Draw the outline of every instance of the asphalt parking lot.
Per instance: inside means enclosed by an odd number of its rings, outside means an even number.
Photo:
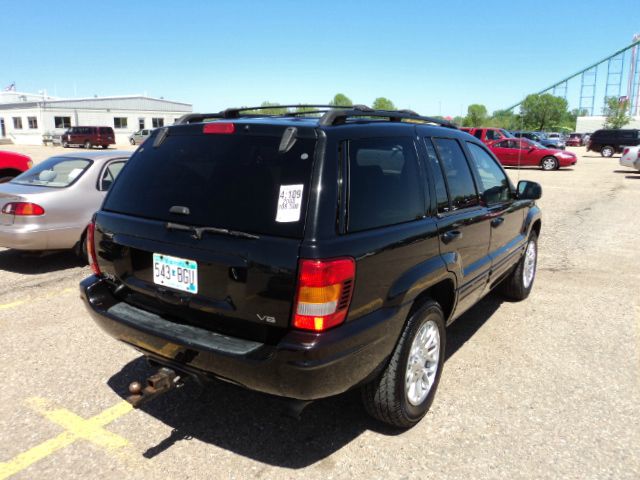
[[[513,180],[530,179],[543,184],[543,218],[537,279],[531,297],[522,303],[509,303],[492,293],[448,329],[448,354],[436,399],[425,419],[412,430],[401,432],[384,427],[367,417],[355,392],[313,403],[298,420],[283,416],[280,401],[222,383],[201,386],[191,383],[133,411],[123,400],[128,383],[152,373],[138,353],[106,336],[89,318],[78,297],[78,282],[90,273],[70,252],[36,257],[0,248],[0,361],[3,384],[0,393],[0,479],[67,478],[399,478],[640,478],[640,221],[640,174],[618,166],[618,157],[606,159],[577,147],[580,158],[576,167],[547,173],[536,169],[508,170]],[[3,146],[32,156],[38,162],[63,148]]]

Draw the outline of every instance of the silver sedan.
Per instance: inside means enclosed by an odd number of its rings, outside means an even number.
[[[79,255],[86,256],[84,237],[87,226],[94,212],[99,209],[107,192],[132,152],[120,151],[100,151],[54,156],[37,165],[6,183],[0,185],[0,246],[21,250],[53,250],[74,248]]]

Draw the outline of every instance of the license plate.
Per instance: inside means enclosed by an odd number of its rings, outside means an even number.
[[[162,254],[153,253],[153,277],[154,283],[194,294],[198,292],[197,261],[189,260]]]

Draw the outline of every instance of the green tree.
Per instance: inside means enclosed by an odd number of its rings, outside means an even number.
[[[485,106],[480,104],[473,104],[468,106],[467,115],[463,121],[463,125],[467,127],[477,127],[481,126],[486,122],[487,118],[487,110]]]
[[[544,94],[532,94],[527,96],[520,107],[521,114],[523,122],[525,128],[529,129],[542,131],[546,128],[560,125],[567,112],[568,102],[563,98],[546,93]]]
[[[490,126],[507,129],[508,130],[519,130],[520,128],[521,121],[520,117],[510,110],[497,110],[493,112],[491,118],[486,122]]]
[[[267,108],[256,110],[248,110],[247,113],[259,114],[268,115],[282,115],[287,113],[287,109],[283,107],[280,107],[278,103],[274,103],[266,101],[261,103],[261,107],[270,107],[272,108]]]
[[[463,125],[464,117],[460,116],[455,116],[454,118],[453,116],[452,123],[453,123],[458,126],[462,126]]]
[[[374,100],[374,101],[372,105],[372,108],[378,110],[396,110],[396,108],[392,101],[384,97],[379,97]]]
[[[621,101],[615,97],[607,97],[605,100],[605,104],[603,108],[603,113],[606,117],[604,124],[604,128],[611,129],[618,129],[628,124],[631,120],[631,118],[628,114],[629,104],[629,100],[625,99]]]
[[[353,106],[353,103],[351,99],[345,95],[341,93],[337,93],[334,97],[329,103],[329,105],[336,106]]]

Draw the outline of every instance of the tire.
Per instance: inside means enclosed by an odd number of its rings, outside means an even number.
[[[0,184],[8,182],[14,178],[16,177],[12,176],[3,176],[1,177],[0,178]]]
[[[615,152],[615,148],[609,145],[606,145],[602,147],[600,152],[603,157],[612,157]]]
[[[102,149],[107,149],[108,147],[108,145],[101,145]]]
[[[84,142],[84,145],[83,145],[85,149],[91,149],[92,147],[92,145],[90,141],[88,140]]]
[[[69,148],[69,146],[68,142],[65,141],[63,142],[62,143],[63,148]]]
[[[386,367],[376,378],[362,387],[362,398],[365,409],[371,416],[394,427],[409,428],[418,423],[425,415],[433,402],[444,363],[446,336],[444,315],[440,306],[431,299],[423,304],[409,317],[398,342]],[[417,335],[424,332],[427,340],[434,340],[437,331],[438,351],[429,356],[437,357],[437,361],[433,360],[427,367],[429,357],[425,354],[434,348],[433,343],[424,345],[421,354],[416,352],[415,341],[420,342]],[[421,385],[421,389],[408,389],[407,380],[412,377],[410,385]],[[424,375],[426,375],[430,386],[424,387]],[[413,374],[408,369],[417,368]],[[420,380],[416,380],[421,373]]]
[[[540,165],[543,170],[548,171],[555,170],[559,168],[559,163],[557,159],[555,157],[551,156],[547,156],[542,159]]]
[[[531,232],[524,252],[515,269],[501,283],[498,288],[500,293],[505,297],[512,300],[520,301],[526,299],[529,295],[532,289],[534,283],[537,266],[537,233]],[[532,267],[532,271],[526,270]],[[531,258],[531,252],[531,248],[533,257]],[[524,275],[527,271],[527,276]]]
[[[86,229],[81,236],[79,241],[74,247],[74,252],[79,258],[79,259],[89,265],[89,260],[86,242]]]
[[[136,145],[136,143],[134,139],[132,139],[134,138],[130,139],[130,144],[132,145]]]

